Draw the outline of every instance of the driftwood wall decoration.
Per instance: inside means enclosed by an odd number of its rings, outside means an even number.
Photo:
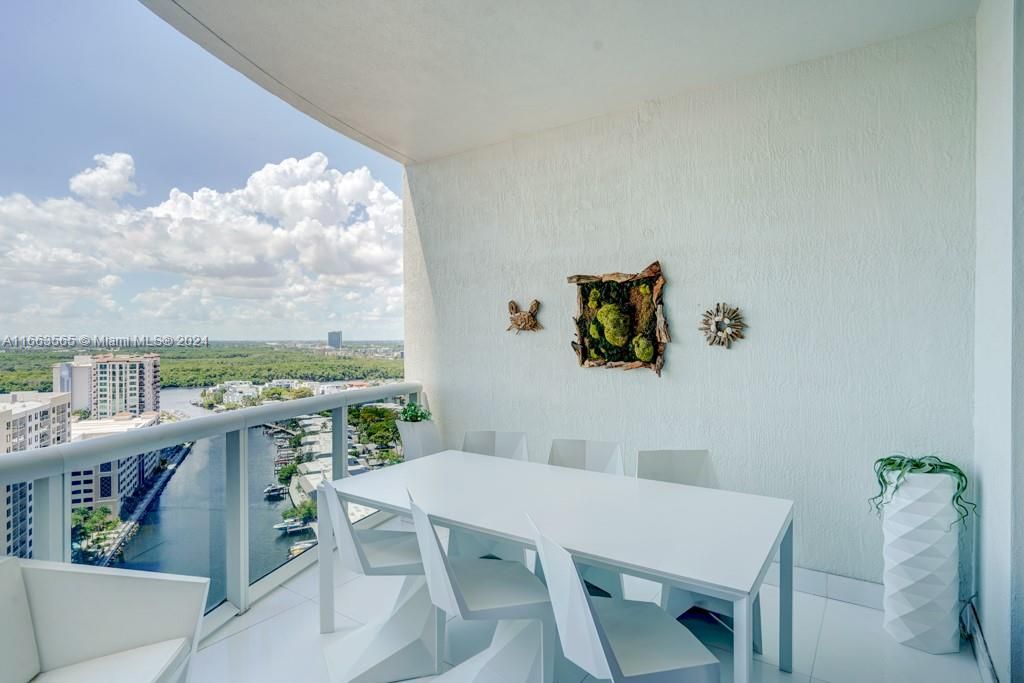
[[[734,341],[744,338],[743,331],[747,326],[739,309],[723,303],[717,303],[714,308],[705,312],[699,329],[705,336],[707,343],[711,346],[722,346],[728,349]]]
[[[665,350],[670,338],[662,304],[662,294],[665,282],[659,262],[654,262],[643,271],[635,274],[613,273],[602,275],[575,275],[568,278],[568,282],[577,286],[578,315],[574,320],[577,330],[577,339],[572,344],[581,366],[632,369],[647,367],[660,376],[665,359]]]
[[[510,300],[508,305],[510,316],[510,324],[506,331],[515,330],[516,335],[523,331],[535,331],[543,329],[542,325],[536,320],[536,315],[539,310],[540,304],[539,300],[533,300],[530,305],[528,311],[521,311],[516,301]]]

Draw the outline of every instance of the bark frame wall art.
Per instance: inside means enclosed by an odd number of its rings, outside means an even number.
[[[581,366],[632,369],[647,367],[660,376],[665,359],[666,346],[671,340],[662,304],[662,294],[666,282],[661,270],[660,263],[656,261],[638,274],[612,273],[601,275],[573,275],[566,280],[577,287],[577,316],[574,320],[578,336],[572,345]]]

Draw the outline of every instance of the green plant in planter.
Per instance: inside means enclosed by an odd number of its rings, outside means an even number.
[[[399,420],[406,422],[416,422],[429,421],[431,418],[431,412],[421,405],[416,403],[409,403],[400,411]]]
[[[963,523],[971,512],[976,510],[976,505],[964,497],[968,484],[967,476],[958,466],[932,455],[914,458],[901,454],[895,454],[876,460],[874,469],[880,492],[868,501],[879,515],[883,507],[891,500],[893,495],[902,484],[908,474],[941,474],[953,477],[956,483],[956,490],[950,502],[958,513],[957,522]]]

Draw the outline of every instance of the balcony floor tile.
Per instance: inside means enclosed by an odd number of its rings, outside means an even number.
[[[395,600],[402,581],[401,577],[358,577],[341,569],[335,575],[337,634],[326,636],[319,634],[318,601],[318,568],[314,565],[253,606],[247,614],[232,620],[204,643],[193,664],[193,683],[269,683],[287,680],[327,683],[328,679],[320,647],[324,639],[344,637],[347,631],[386,613]],[[881,612],[804,593],[795,594],[794,674],[784,674],[777,669],[778,589],[767,585],[762,592],[765,654],[755,656],[752,672],[753,683],[848,683],[927,680],[931,683],[975,683],[980,680],[969,644],[958,655],[934,656],[895,644],[881,628]],[[689,615],[685,622],[722,661],[723,681],[732,681],[731,634],[716,622]],[[656,585],[632,582],[630,597],[642,599]],[[452,634],[460,633],[457,623],[448,624]],[[556,683],[579,683],[578,677]]]
[[[882,611],[828,599],[812,675],[817,679],[831,683],[857,683],[871,681],[879,683],[915,681],[970,683],[979,681],[980,677],[970,643],[962,643],[960,653],[947,655],[932,655],[896,643],[882,628]]]

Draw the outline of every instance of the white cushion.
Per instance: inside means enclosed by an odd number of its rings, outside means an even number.
[[[188,639],[176,638],[89,660],[43,673],[31,680],[34,683],[171,683],[189,654],[191,647]]]
[[[40,671],[40,664],[31,615],[19,564],[16,558],[1,558],[0,563],[0,660],[4,682],[9,680],[15,683],[27,683]]]

